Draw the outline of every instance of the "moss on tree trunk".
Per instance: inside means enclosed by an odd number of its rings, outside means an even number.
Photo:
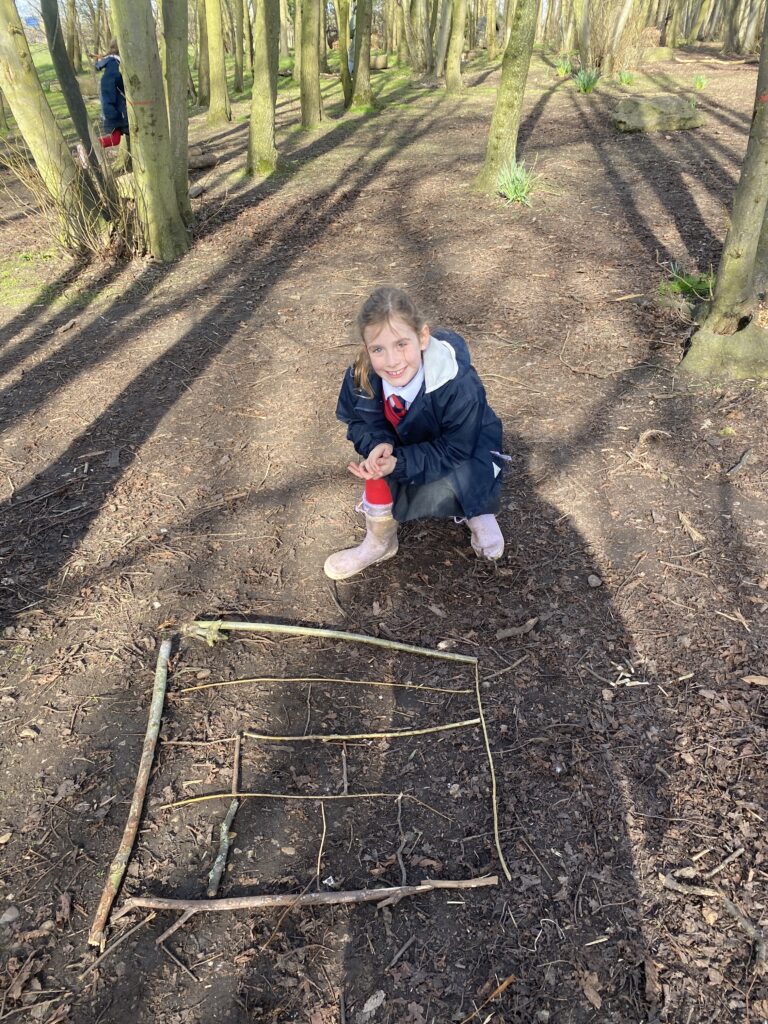
[[[198,102],[201,107],[208,107],[210,100],[210,64],[208,40],[206,8],[206,0],[198,0]]]
[[[187,112],[188,36],[187,0],[161,0],[160,9],[163,42],[165,53],[164,72],[174,184],[179,210],[185,223],[190,224],[192,217],[188,184],[188,116]]]
[[[280,0],[255,0],[253,30],[254,54],[254,73],[246,171],[250,176],[271,174],[276,168],[278,155],[275,143],[275,125],[276,80],[271,70],[278,60],[280,21]]]
[[[373,98],[370,79],[371,21],[372,0],[358,0],[355,34],[355,46],[353,96],[353,106],[369,107],[373,105]]]
[[[534,40],[540,0],[517,0],[509,39],[502,62],[502,72],[490,129],[484,165],[475,182],[477,188],[490,193],[496,192],[499,170],[508,162],[516,159],[517,140],[524,93]]]
[[[316,128],[320,124],[323,115],[320,89],[319,66],[320,0],[303,0],[302,7],[300,92],[301,102],[302,127],[306,129]]]
[[[446,92],[451,93],[459,93],[463,88],[463,81],[461,71],[461,58],[464,47],[467,6],[467,0],[452,0],[452,26],[445,68]]]
[[[231,120],[231,111],[227,85],[222,10],[222,0],[206,0],[206,16],[210,77],[210,99],[207,120],[209,124],[223,124]]]

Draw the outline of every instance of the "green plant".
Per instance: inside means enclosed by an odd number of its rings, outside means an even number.
[[[707,80],[705,76],[701,74],[694,75],[693,84],[694,90],[700,91],[704,90],[707,84]]]
[[[689,104],[693,110],[696,110],[697,106],[697,99],[695,96],[691,96],[689,100]]]
[[[574,76],[577,91],[586,94],[593,92],[600,77],[600,70],[596,68],[589,69],[581,68]]]
[[[691,299],[706,300],[711,299],[715,281],[715,272],[711,269],[704,273],[689,273],[679,264],[673,262],[668,265],[669,278],[658,285],[660,294],[668,296],[680,296]]]
[[[620,85],[625,86],[629,86],[633,84],[634,80],[634,75],[631,71],[623,70],[618,73],[618,81]]]
[[[572,64],[569,55],[563,55],[558,57],[555,63],[555,72],[558,77],[563,78],[569,76],[572,72]]]
[[[533,169],[526,168],[524,164],[513,159],[509,161],[500,169],[497,180],[497,192],[511,204],[516,202],[526,206],[531,206],[530,198],[540,185],[541,176],[534,173]]]

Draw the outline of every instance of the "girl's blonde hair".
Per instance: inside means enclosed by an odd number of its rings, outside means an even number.
[[[383,286],[376,289],[364,303],[357,317],[357,326],[363,345],[353,365],[354,385],[357,390],[361,390],[372,398],[373,392],[369,376],[372,370],[363,332],[370,326],[391,324],[391,317],[396,316],[400,319],[418,335],[427,322],[407,293],[400,289],[389,286]]]

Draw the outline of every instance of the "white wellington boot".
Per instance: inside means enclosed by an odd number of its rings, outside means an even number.
[[[356,547],[343,550],[328,557],[324,566],[324,572],[331,580],[343,580],[358,574],[368,567],[393,557],[398,551],[397,524],[392,515],[392,505],[380,506],[370,506],[363,503],[366,522],[366,534],[362,542]]]

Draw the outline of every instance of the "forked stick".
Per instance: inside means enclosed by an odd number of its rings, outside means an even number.
[[[128,899],[114,917],[115,921],[137,908],[149,908],[159,910],[204,912],[270,909],[289,906],[345,905],[379,901],[418,895],[440,889],[466,889],[498,885],[498,876],[485,876],[466,880],[427,880],[417,885],[334,892],[306,892],[302,894],[272,894],[201,900],[191,900],[155,897],[135,897]]]
[[[148,723],[132,800],[122,839],[117,853],[110,867],[101,897],[88,938],[88,943],[103,949],[105,944],[105,931],[113,903],[120,888],[137,835],[160,727],[166,690],[168,663],[171,651],[172,641],[166,638],[161,644],[158,657]]]

